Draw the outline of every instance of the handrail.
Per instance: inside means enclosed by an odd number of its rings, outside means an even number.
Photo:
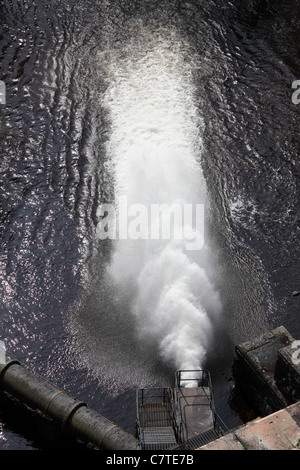
[[[141,405],[154,404],[159,404],[168,403],[170,406],[170,424],[172,423],[173,430],[178,444],[183,444],[186,440],[185,436],[188,436],[188,430],[186,421],[183,415],[186,411],[186,406],[198,406],[202,405],[210,408],[212,415],[212,420],[211,424],[218,435],[222,435],[229,430],[220,417],[216,412],[215,407],[210,374],[208,370],[177,370],[175,376],[175,388],[166,387],[143,389],[137,390],[136,398],[137,412],[137,430],[140,444],[142,449],[144,442],[144,429],[143,424],[144,415],[140,416],[140,409]],[[184,393],[184,383],[194,380],[196,386],[192,396],[195,400],[193,404],[188,401],[189,395]],[[146,406],[145,412],[151,419],[151,408],[149,411]],[[202,398],[197,404],[197,397]]]
[[[160,388],[138,389],[136,395],[137,417],[137,431],[141,447],[143,447],[144,441],[144,428],[141,424],[140,407],[149,405],[154,404],[166,404],[170,405],[170,423],[172,426],[177,443],[179,436],[179,431],[176,418],[176,411],[174,407],[174,397],[171,387],[166,387]],[[151,417],[151,412],[149,416]]]
[[[215,407],[210,374],[208,370],[178,370],[176,372],[175,387],[177,414],[179,420],[179,424],[178,426],[182,434],[184,425],[185,427],[185,434],[187,434],[187,426],[183,418],[182,414],[182,410],[179,402],[179,391],[184,388],[183,383],[193,381],[197,383],[197,388],[201,389],[203,393],[207,397],[210,408],[212,412],[214,430],[220,433],[220,429],[228,430],[228,428],[216,412]],[[188,407],[189,406],[193,406],[188,403],[186,396],[182,393],[180,399],[184,399]],[[202,394],[196,394],[195,397],[199,396],[204,395]],[[208,394],[206,388],[210,389]]]

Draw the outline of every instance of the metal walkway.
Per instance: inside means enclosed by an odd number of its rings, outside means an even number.
[[[211,383],[209,372],[200,370],[202,371],[176,371],[175,398],[177,409],[178,420],[180,424],[181,437],[181,441],[184,442],[209,430],[214,428],[214,408]]]
[[[146,450],[167,449],[176,445],[178,441],[176,422],[173,404],[174,404],[172,392],[171,388],[154,388],[150,389],[142,389],[138,390],[137,401],[137,420],[139,437],[143,449]]]
[[[222,432],[221,435],[219,430],[218,432],[214,429],[209,429],[201,434],[194,437],[188,440],[183,442],[177,446],[176,445],[176,450],[193,450],[218,439],[224,434]]]
[[[220,437],[224,433],[217,423],[218,418],[214,406],[210,376],[208,371],[177,371],[175,378],[175,388],[161,388],[139,389],[137,393],[137,430],[141,448],[145,450],[170,449],[182,449],[191,450]]]

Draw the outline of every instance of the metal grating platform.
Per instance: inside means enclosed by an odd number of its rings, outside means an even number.
[[[186,441],[209,430],[214,427],[213,415],[211,404],[210,392],[208,388],[182,388],[178,390],[176,394],[179,414],[181,418],[182,428],[182,440]]]
[[[176,450],[193,450],[198,448],[221,437],[222,436],[218,433],[212,428],[184,442],[180,445],[176,447]]]
[[[139,414],[140,424],[142,428],[151,427],[161,427],[172,426],[172,413],[171,415],[172,410],[170,404],[166,403],[160,404],[145,404],[139,405]]]
[[[138,389],[137,394],[137,431],[140,443],[142,449],[152,450],[157,449],[172,449],[192,450],[219,438],[223,433],[222,428],[226,429],[215,411],[214,406],[210,376],[209,371],[197,370],[176,371],[174,390],[168,387],[162,388]]]
[[[171,389],[167,388],[156,388],[154,389],[140,389],[137,394],[138,430],[141,445],[143,450],[168,449],[177,444],[176,425],[173,403],[173,397]]]
[[[143,446],[144,450],[151,450],[168,449],[173,446],[177,444],[176,436],[175,436],[173,426],[167,426],[165,427],[159,427],[161,428],[153,427],[148,427],[143,430]]]

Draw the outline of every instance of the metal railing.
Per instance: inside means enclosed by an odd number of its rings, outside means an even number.
[[[167,404],[165,403],[171,404],[173,400],[173,396],[172,389],[168,387],[162,388],[157,388],[137,389],[137,405],[156,404]]]
[[[144,448],[145,441],[144,438],[145,432],[150,428],[159,430],[170,426],[173,430],[176,441],[177,443],[178,435],[178,430],[177,423],[173,390],[168,387],[164,388],[160,388],[138,389],[136,398],[137,418],[137,433],[141,447]]]
[[[208,370],[177,370],[175,376],[175,389],[167,387],[161,388],[138,389],[136,397],[137,419],[137,432],[141,448],[148,448],[145,444],[147,440],[146,436],[148,432],[153,432],[153,436],[156,429],[157,447],[151,448],[168,448],[167,446],[163,447],[164,443],[162,437],[163,429],[168,427],[173,429],[177,444],[183,448],[190,449],[195,445],[199,446],[202,441],[219,437],[227,433],[229,430],[216,411],[215,407],[210,374]],[[190,406],[207,407],[211,413],[211,427],[201,434],[194,436],[191,440],[188,435],[185,416],[181,416]],[[189,394],[185,394],[185,390],[187,386],[194,388],[192,393],[193,403],[189,402]]]
[[[175,388],[177,389],[182,388],[186,386],[190,383],[194,382],[195,384],[194,386],[198,388],[201,387],[208,387],[212,392],[212,387],[210,374],[208,370],[177,370],[175,376]]]
[[[200,400],[204,396],[207,401],[205,406],[209,406],[212,412],[212,421],[214,418],[214,407],[210,374],[208,370],[177,370],[175,374],[175,381],[174,398],[176,410],[178,433],[179,437],[178,442],[183,444],[188,435],[186,418],[182,415],[183,411],[185,414],[186,407],[197,406],[197,396]],[[184,389],[187,387],[192,387],[199,392],[193,394],[194,399],[194,403],[192,406],[188,401],[188,397],[185,396]],[[186,404],[182,407],[182,400]]]
[[[215,410],[214,412],[214,429],[220,437],[230,432],[229,428],[227,426],[219,415]]]
[[[184,401],[185,399],[184,394],[178,393],[188,385],[199,388],[199,393],[194,394],[195,398],[203,396],[207,397],[208,406],[210,407],[212,415],[213,429],[220,437],[230,431],[216,411],[215,406],[212,388],[211,376],[208,370],[177,370],[175,376],[175,398],[177,413],[177,425],[180,430],[180,433],[182,437],[182,443],[184,440],[184,421],[179,401],[179,395]],[[188,402],[185,403],[189,406]]]

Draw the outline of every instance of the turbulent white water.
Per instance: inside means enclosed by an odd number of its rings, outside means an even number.
[[[142,204],[150,210],[151,204],[193,204],[207,204],[206,187],[201,168],[202,131],[203,124],[196,105],[192,76],[192,69],[195,65],[185,44],[171,31],[161,30],[150,34],[146,32],[113,57],[107,67],[108,85],[103,102],[111,120],[111,131],[107,149],[110,171],[113,176],[115,198],[126,197],[128,208],[135,204]],[[153,240],[149,237],[137,240],[117,240],[109,270],[113,281],[117,284],[118,292],[130,293],[132,300],[131,312],[123,314],[134,315],[137,341],[157,348],[158,353],[165,362],[178,369],[198,369],[202,367],[213,335],[213,324],[222,311],[219,298],[208,277],[210,253],[206,239],[202,248],[197,250],[187,250],[184,240],[166,239]],[[180,222],[175,220],[173,230],[184,230],[188,227],[179,227]]]

